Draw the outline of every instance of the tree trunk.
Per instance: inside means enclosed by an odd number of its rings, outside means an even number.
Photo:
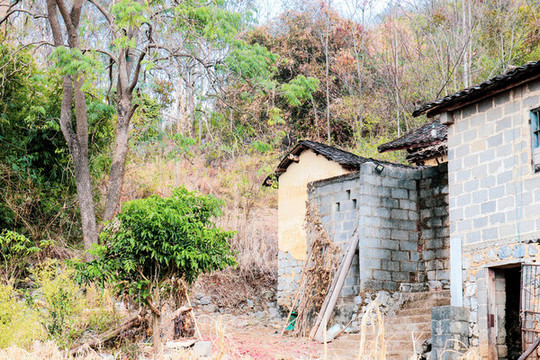
[[[156,359],[161,360],[163,357],[163,345],[161,339],[161,316],[153,312],[152,314],[153,334],[154,357]]]
[[[107,192],[107,196],[103,220],[107,221],[113,218],[117,211],[120,201],[123,183],[125,169],[125,165],[128,148],[129,134],[129,125],[131,117],[133,113],[133,107],[131,103],[131,95],[129,95],[119,101],[117,108],[118,115],[117,122],[115,147],[112,158],[112,162]]]
[[[161,312],[160,314],[161,305],[159,288],[159,284],[155,286],[153,293],[153,298],[157,306],[157,309],[152,303],[150,299],[149,304],[151,308],[152,314],[153,337],[154,355],[154,359],[161,360],[163,357],[163,346],[161,336]]]
[[[72,157],[82,226],[84,246],[85,250],[90,249],[91,245],[97,242],[98,237],[88,157],[88,122],[85,96],[82,87],[85,80],[81,73],[74,76],[64,75],[62,87],[63,91],[61,109],[60,126],[69,148]],[[82,4],[80,0],[74,2],[71,12],[67,12],[67,5],[61,0],[48,0],[47,5],[49,22],[54,41],[56,47],[65,46],[58,16],[59,9],[68,33],[68,44],[71,49],[80,49],[78,33],[78,28]],[[73,128],[72,119],[72,108],[74,102],[75,109],[76,129]],[[88,261],[91,257],[86,253],[85,257]]]
[[[327,127],[327,140],[329,144],[331,140],[330,119],[330,101],[329,78],[329,51],[328,47],[329,27],[330,26],[329,21],[330,21],[329,16],[330,0],[328,0],[326,12],[327,12],[326,16],[325,39],[325,61],[326,65],[325,69],[326,83],[326,103],[327,109],[326,113]]]

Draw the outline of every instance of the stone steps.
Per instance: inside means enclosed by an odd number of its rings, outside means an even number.
[[[415,346],[417,350],[421,348],[423,342],[431,337],[431,308],[435,306],[440,306],[449,305],[450,301],[450,296],[449,291],[439,291],[435,292],[409,293],[403,295],[405,300],[401,308],[396,313],[385,318],[385,334],[386,360],[402,360],[409,359],[415,352]],[[342,360],[356,359],[361,335],[359,334],[350,334],[342,336],[334,341],[329,347],[329,359],[344,359]],[[365,336],[369,339],[373,338],[373,334],[368,334]],[[414,345],[412,336],[414,336]]]

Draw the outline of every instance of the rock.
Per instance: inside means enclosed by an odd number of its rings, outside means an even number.
[[[263,311],[259,311],[255,313],[255,317],[261,319],[259,318],[263,318],[265,314],[264,313]]]
[[[199,357],[210,357],[212,353],[212,345],[211,341],[200,341],[196,343],[195,343],[192,349],[192,350],[194,354],[195,355]]]
[[[280,318],[280,313],[277,307],[271,307],[268,309],[269,315],[272,318]]]
[[[359,295],[355,297],[354,300],[355,305],[360,305],[362,302],[362,296]]]
[[[211,298],[208,296],[203,296],[200,300],[200,304],[203,305],[209,305],[211,302]]]
[[[217,312],[218,310],[217,306],[213,304],[209,304],[209,305],[204,306],[204,310],[211,313]]]
[[[181,340],[171,341],[167,341],[165,344],[165,349],[178,350],[180,350],[188,348],[192,346],[196,343],[197,343],[197,340],[193,339],[189,339],[191,340],[185,340],[179,341]]]
[[[196,299],[199,300],[200,300],[205,296],[201,293],[197,293],[196,295]]]
[[[247,299],[246,302],[249,307],[252,308],[254,307],[254,303],[251,299]]]
[[[98,353],[98,355],[101,359],[106,360],[115,360],[115,357],[113,355],[104,353]]]

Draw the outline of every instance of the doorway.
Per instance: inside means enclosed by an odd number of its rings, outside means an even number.
[[[492,352],[491,359],[505,360],[518,359],[522,352],[522,331],[520,317],[521,281],[521,267],[519,263],[511,266],[490,269],[490,289],[488,299],[488,320],[489,336]]]

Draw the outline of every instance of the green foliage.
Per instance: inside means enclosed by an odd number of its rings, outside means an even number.
[[[251,19],[251,13],[243,14],[227,9],[228,2],[223,0],[189,0],[180,2],[175,8],[175,26],[184,33],[188,39],[200,37],[218,46],[224,46],[231,43],[238,33],[242,28],[243,24]]]
[[[25,236],[10,230],[4,229],[0,233],[0,248],[2,249],[0,253],[0,276],[4,282],[12,281],[19,278],[21,274],[26,271],[29,264],[29,261],[34,254],[40,251],[40,248],[34,245],[34,243]]]
[[[148,18],[144,15],[145,7],[144,5],[138,2],[129,0],[122,0],[117,2],[112,6],[111,13],[114,15],[115,23],[121,28],[127,29],[131,27],[140,27],[143,23],[148,21]]]
[[[273,65],[278,59],[277,55],[267,50],[267,48],[258,44],[251,45],[243,41],[237,41],[225,60],[225,62],[228,68],[239,77],[261,85],[264,89],[269,90],[274,87],[274,82],[270,80],[274,71]]]
[[[205,196],[189,192],[183,187],[173,190],[171,197],[165,198],[154,196],[125,203],[121,212],[117,216],[116,220],[109,224],[101,236],[102,245],[94,247],[92,254],[97,257],[85,267],[80,267],[85,278],[97,278],[115,284],[119,291],[129,295],[136,301],[143,303],[151,301],[155,290],[161,290],[165,283],[173,277],[182,278],[189,283],[193,282],[199,274],[221,269],[235,264],[228,241],[233,237],[233,232],[225,232],[213,224],[212,219],[221,214],[220,206],[221,202],[212,196]]]
[[[264,154],[270,152],[272,149],[272,145],[262,141],[258,140],[257,140],[253,142],[253,148],[259,152]]]
[[[294,106],[299,106],[303,104],[306,100],[313,100],[313,93],[318,90],[320,80],[316,78],[310,77],[306,78],[304,75],[299,75],[289,82],[281,85],[281,89],[284,93],[284,97],[285,97],[289,105]]]
[[[41,320],[50,338],[54,340],[61,347],[69,347],[86,331],[93,331],[100,332],[115,326],[120,320],[115,312],[110,293],[96,289],[92,284],[81,286],[75,281],[76,275],[74,269],[52,261],[41,265],[34,270],[35,283],[41,294],[39,298],[34,300],[40,304],[42,308]]]
[[[83,52],[78,49],[59,46],[54,49],[49,58],[54,61],[56,67],[60,72],[61,75],[68,75],[74,77],[84,77],[88,80],[94,80],[102,67],[100,62],[96,58],[95,52]],[[83,85],[83,90],[88,90],[88,85],[91,81],[85,81],[85,85]]]
[[[71,226],[78,216],[75,201],[75,184],[70,172],[71,162],[69,151],[59,126],[61,99],[61,78],[55,68],[45,71],[39,69],[32,59],[31,53],[23,50],[17,51],[6,42],[0,45],[0,189],[0,228],[10,229],[26,235],[36,244],[45,239],[55,238],[72,239],[79,235],[78,228]],[[103,102],[100,94],[89,90],[88,106],[90,153],[93,175],[99,177],[108,164],[106,156],[111,142],[113,108]]]
[[[196,145],[197,142],[194,138],[182,135],[181,133],[170,135],[170,139],[174,142],[174,147],[168,154],[168,158],[174,158],[180,155],[184,157],[189,160],[193,159],[194,155],[191,149],[192,146]]]
[[[11,346],[28,347],[34,340],[41,340],[45,339],[46,335],[42,325],[40,323],[39,313],[28,306],[26,302],[22,301],[10,283],[0,283],[0,348],[4,348]]]

